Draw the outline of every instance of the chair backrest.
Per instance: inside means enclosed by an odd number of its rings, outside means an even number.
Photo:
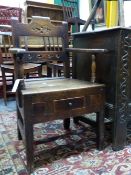
[[[79,5],[77,0],[62,0],[63,11],[64,15],[64,20],[68,20],[70,18],[75,17],[79,17]]]
[[[65,48],[69,47],[68,46],[68,24],[64,21],[60,26],[56,26],[52,24],[49,18],[47,18],[35,16],[36,17],[32,17],[32,22],[28,24],[19,23],[18,20],[12,19],[12,28],[13,44],[15,48],[20,48],[25,49],[24,52],[20,53],[20,49],[19,52],[16,52],[15,65],[16,71],[21,71],[17,68],[22,64],[22,62],[40,62],[39,63],[57,60],[59,61],[63,61],[65,64],[65,76],[68,77],[69,75],[69,60],[68,55],[65,51]],[[21,72],[17,73],[16,78],[22,78],[20,73]],[[22,61],[18,61],[18,57],[22,57],[21,58]]]
[[[13,57],[9,50],[12,46],[12,37],[11,26],[7,25],[0,25],[0,47],[1,51],[2,55],[1,53],[1,58],[0,63],[8,64],[12,64],[13,62]]]

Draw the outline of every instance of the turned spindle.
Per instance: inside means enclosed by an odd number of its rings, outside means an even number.
[[[92,59],[91,68],[91,82],[94,83],[95,83],[96,77],[96,62],[95,55],[92,55]]]

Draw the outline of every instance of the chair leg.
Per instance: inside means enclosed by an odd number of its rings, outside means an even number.
[[[61,77],[61,71],[62,70],[58,69],[58,77]]]
[[[47,67],[47,77],[52,77],[52,67],[51,69],[48,65]]]
[[[79,123],[79,119],[80,117],[78,115],[77,117],[73,117],[73,120],[74,124],[78,125]]]
[[[3,67],[1,67],[2,76],[3,90],[3,97],[5,105],[7,105],[7,94],[6,93],[7,89],[6,82],[6,78],[5,71]]]
[[[30,123],[26,121],[25,122],[24,128],[25,130],[25,145],[26,153],[27,167],[28,172],[31,173],[33,171],[34,165],[34,155],[33,140],[33,127],[32,123]]]
[[[96,133],[97,147],[99,150],[102,150],[104,146],[104,110],[101,111],[96,113],[96,120],[97,128]]]
[[[17,109],[17,128],[18,140],[22,140],[22,137],[18,124],[19,126],[18,122],[22,120],[21,114],[20,113],[18,109],[18,106]]]
[[[40,67],[39,65],[38,72],[38,76],[41,77],[42,77],[42,63]]]
[[[66,129],[67,131],[70,127],[70,118],[65,118],[67,119],[64,119],[63,123],[65,131]]]

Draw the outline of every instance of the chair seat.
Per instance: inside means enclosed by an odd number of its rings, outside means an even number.
[[[103,84],[93,83],[85,81],[75,79],[67,78],[50,78],[46,79],[44,78],[40,78],[36,80],[34,79],[25,79],[24,82],[24,89],[21,90],[21,96],[24,103],[21,104],[25,105],[21,107],[25,110],[27,103],[30,107],[30,110],[29,110],[31,114],[30,119],[34,123],[45,122],[50,120],[63,119],[66,117],[73,116],[77,116],[88,113],[101,111],[103,107],[104,101],[104,86]],[[36,118],[34,117],[32,119],[32,116],[37,116]]]
[[[32,79],[26,79],[24,80],[25,86],[25,90],[22,90],[22,94],[25,95],[30,95],[44,93],[51,93],[55,92],[55,94],[58,90],[58,92],[63,91],[71,91],[85,89],[89,89],[94,87],[94,89],[99,87],[103,87],[104,85],[96,83],[93,83],[85,81],[74,79],[62,78],[58,78],[50,79],[50,78],[46,80],[45,78],[41,78],[36,80]],[[69,97],[69,94],[68,95]]]
[[[27,63],[25,64],[24,65],[24,69],[25,73],[31,72],[31,69],[35,69],[40,66],[42,65],[40,64],[31,63]],[[4,68],[6,72],[11,73],[15,72],[14,71],[14,65],[1,64],[1,68]]]
[[[5,64],[9,65],[13,65],[14,63],[14,61],[3,61],[4,66]]]
[[[13,86],[14,80],[14,65],[12,64],[1,64],[2,79],[3,91],[3,96],[5,104],[6,106],[7,102],[7,94],[11,94],[10,93],[7,88],[8,83],[9,84],[12,84]],[[27,79],[31,74],[31,77],[39,77],[37,76],[41,77],[42,75],[42,66],[41,64],[29,63],[25,63],[23,66],[24,74]],[[8,78],[8,76],[11,80],[10,83]],[[37,75],[36,76],[36,71],[39,74]]]
[[[54,63],[52,62],[50,63],[51,62],[47,63],[48,73],[50,70],[50,76],[56,77],[57,75],[58,77],[62,76],[62,72],[64,71],[64,64],[62,63]],[[72,71],[72,63],[70,63],[70,75]]]

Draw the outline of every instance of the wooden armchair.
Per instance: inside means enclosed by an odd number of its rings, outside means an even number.
[[[86,21],[82,20],[81,18],[80,20],[79,9],[79,5],[77,0],[62,0],[63,12],[64,16],[64,20],[68,22],[69,28],[72,26],[73,26],[75,27],[74,32],[79,32],[80,30],[80,25],[84,25]]]
[[[96,112],[98,124],[97,129],[97,143],[98,149],[103,149],[104,133],[104,117],[103,113],[104,101],[104,85],[70,78],[70,70],[69,66],[70,64],[68,55],[69,51],[76,51],[75,48],[71,49],[68,48],[68,26],[66,22],[63,22],[61,26],[54,26],[48,18],[37,17],[33,17],[31,24],[24,24],[20,23],[16,20],[12,20],[13,41],[16,48],[9,49],[14,54],[15,66],[15,84],[13,90],[16,91],[17,109],[18,138],[23,140],[25,144],[27,165],[27,168],[30,173],[33,169],[34,163],[34,152],[36,144],[41,144],[55,139],[53,138],[37,141],[34,138],[33,126],[38,123],[45,123],[45,122],[59,119],[63,119],[64,123],[64,129],[69,129],[70,121],[70,117],[89,113]],[[23,66],[24,62],[32,62],[36,60],[40,62],[47,61],[53,61],[55,60],[64,62],[64,78],[50,78],[28,79],[24,79],[24,70]],[[20,48],[20,44],[24,37],[28,40],[35,41],[34,48],[30,48],[28,51]],[[77,48],[80,52],[88,52],[93,53],[104,52],[107,50],[97,49],[98,50],[84,49],[82,50]],[[56,139],[60,137],[55,136]]]
[[[2,77],[3,91],[3,97],[5,105],[7,104],[7,96],[8,94],[12,94],[11,89],[13,87],[14,79],[14,62],[12,53],[8,50],[12,47],[13,47],[12,39],[12,35],[11,26],[9,25],[0,25],[0,30],[3,30],[0,34],[2,38],[2,41],[0,45],[1,50],[2,54],[0,62],[1,66]],[[24,66],[24,76],[25,74],[26,78],[30,76],[28,75],[35,73],[33,72],[37,72],[39,76],[42,76],[42,66],[41,64],[29,63],[25,63]],[[7,86],[10,85],[11,87]]]

